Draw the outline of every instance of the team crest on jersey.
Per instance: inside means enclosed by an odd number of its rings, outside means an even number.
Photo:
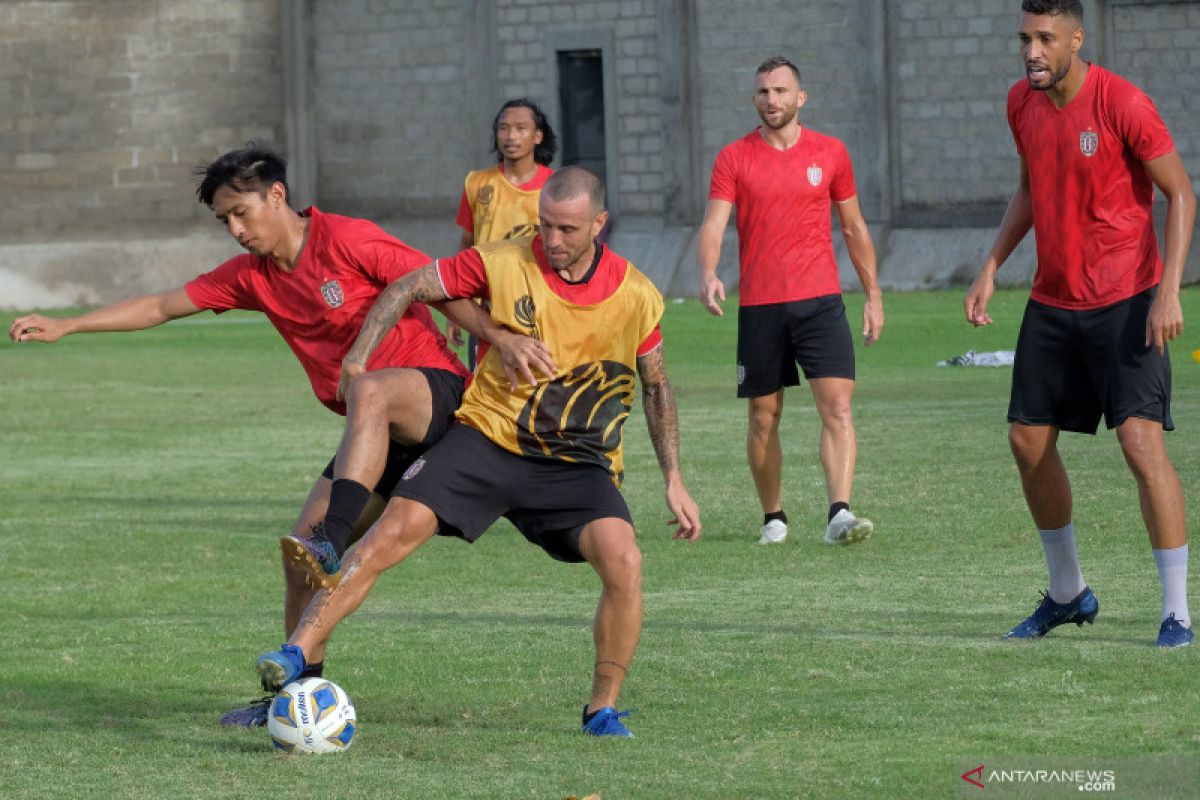
[[[494,187],[490,185],[485,185],[479,189],[477,196],[477,201],[482,205],[489,204],[493,198],[494,194]]]
[[[1098,151],[1098,134],[1094,131],[1089,130],[1080,133],[1079,140],[1080,149],[1084,156],[1089,157],[1093,156]]]
[[[411,464],[402,475],[402,480],[409,480],[416,476],[422,469],[426,462],[424,458],[419,458]]]
[[[335,280],[331,280],[320,286],[320,291],[324,300],[330,308],[339,308],[344,302],[344,295],[340,284]]]
[[[530,295],[523,295],[514,302],[513,314],[517,322],[531,331],[530,335],[534,338],[540,338],[537,331],[536,316],[536,310],[534,302]]]
[[[807,168],[807,179],[810,184],[815,187],[821,184],[823,176],[823,169],[814,163]]]

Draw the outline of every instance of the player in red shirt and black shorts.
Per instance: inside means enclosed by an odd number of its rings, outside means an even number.
[[[203,176],[197,194],[247,252],[174,290],[132,298],[70,319],[31,315],[14,320],[8,333],[14,341],[54,341],[70,333],[139,330],[202,311],[255,310],[265,314],[304,367],[317,398],[333,412],[349,417],[340,450],[312,488],[290,538],[299,541],[338,513],[334,496],[349,483],[356,510],[340,521],[346,538],[365,529],[378,516],[392,488],[409,464],[447,430],[461,399],[468,372],[447,346],[425,305],[413,305],[387,335],[347,398],[338,396],[343,358],[355,340],[369,309],[387,285],[430,261],[427,256],[390,236],[369,221],[324,214],[313,207],[299,213],[289,207],[285,160],[268,148],[252,145],[223,155],[200,172]],[[286,558],[285,630],[290,634],[316,588],[308,585],[306,573]],[[489,337],[496,328],[482,311],[466,300],[443,307],[463,324]],[[225,724],[265,725],[266,702],[226,714]],[[373,491],[378,499],[363,514]],[[319,676],[321,664],[309,670]]]
[[[991,323],[987,310],[996,272],[1032,226],[1037,238],[1037,270],[1018,339],[1008,415],[1010,444],[1018,466],[1027,503],[1038,528],[1049,571],[1049,587],[1034,612],[1005,635],[1015,639],[1040,638],[1058,625],[1092,623],[1099,612],[1096,596],[1084,581],[1077,557],[1069,478],[1056,447],[1060,430],[1096,434],[1101,416],[1116,435],[1138,486],[1141,509],[1160,576],[1163,600],[1157,644],[1162,647],[1186,646],[1193,638],[1187,602],[1187,537],[1182,486],[1165,448],[1164,431],[1174,429],[1170,413],[1171,370],[1166,343],[1183,332],[1179,290],[1195,217],[1195,198],[1187,172],[1153,103],[1140,89],[1109,71],[1078,57],[1084,39],[1082,5],[1076,0],[1025,0],[1018,34],[1027,78],[1012,86],[1008,98],[1008,118],[1020,159],[1020,178],[988,258],[964,300],[967,320],[977,326]],[[1160,258],[1151,214],[1155,185],[1168,199],[1165,260]]]
[[[797,112],[807,99],[794,63],[777,56],[758,67],[753,101],[764,125],[720,150],[713,168],[709,200],[699,236],[697,255],[703,303],[713,315],[724,315],[716,299],[725,300],[724,286],[716,275],[722,239],[733,207],[737,206],[740,276],[737,364],[738,397],[749,398],[748,460],[764,514],[759,543],[781,543],[787,535],[787,517],[782,508],[781,479],[783,457],[779,434],[785,387],[799,384],[797,363],[809,382],[822,423],[819,452],[827,486],[828,514],[824,540],[831,545],[864,541],[874,529],[871,521],[856,516],[849,507],[856,457],[856,439],[850,407],[856,374],[853,341],[846,317],[832,241],[831,208],[836,209],[850,258],[866,293],[863,332],[867,346],[879,337],[884,321],[873,243],[859,206],[850,157],[841,141],[800,126]]]

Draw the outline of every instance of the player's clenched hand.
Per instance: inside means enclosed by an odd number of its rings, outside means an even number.
[[[366,371],[365,365],[359,362],[351,360],[347,357],[342,361],[342,370],[336,396],[337,400],[345,402],[351,382]]]
[[[681,480],[674,480],[668,483],[666,499],[668,508],[675,516],[666,523],[674,527],[673,538],[694,541],[699,537],[702,528],[698,506],[686,489]]]
[[[67,327],[64,321],[37,314],[32,314],[18,318],[11,323],[8,334],[11,340],[15,342],[35,341],[44,342],[55,342],[67,333]]]
[[[500,355],[509,383],[510,391],[516,392],[522,378],[532,386],[539,383],[535,371],[550,380],[556,376],[558,369],[550,352],[542,341],[519,334],[510,333],[499,337],[493,343]]]
[[[992,324],[992,319],[987,312],[987,306],[994,292],[994,277],[985,271],[980,274],[971,285],[964,300],[964,309],[967,321],[976,327]]]
[[[884,325],[884,315],[882,297],[876,296],[867,299],[863,311],[863,332],[865,346],[869,346],[879,339]]]
[[[1145,343],[1147,347],[1153,346],[1159,355],[1164,355],[1166,343],[1180,336],[1183,331],[1183,314],[1177,294],[1160,291],[1156,296],[1150,308],[1147,318],[1145,334]]]
[[[723,310],[717,302],[718,297],[722,303],[726,300],[724,284],[714,275],[701,279],[701,297],[704,307],[712,314],[716,316],[723,316]]]
[[[465,343],[465,339],[462,328],[453,322],[448,322],[446,329],[446,336],[455,347],[460,347]]]

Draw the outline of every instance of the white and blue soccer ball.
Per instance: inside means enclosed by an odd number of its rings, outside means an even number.
[[[358,730],[356,712],[350,699],[341,687],[323,678],[309,678],[290,682],[279,692],[271,703],[267,726],[275,747],[282,751],[320,754],[344,751],[350,746]]]

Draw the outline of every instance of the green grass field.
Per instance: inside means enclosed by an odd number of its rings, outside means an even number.
[[[1060,629],[1038,643],[1003,643],[998,637],[1032,609],[1046,580],[1041,550],[1022,498],[1005,437],[1009,369],[935,368],[935,361],[964,351],[1012,348],[1025,295],[999,293],[991,329],[973,330],[962,321],[960,292],[889,295],[883,341],[860,354],[856,412],[860,454],[854,506],[877,523],[875,538],[852,549],[823,546],[824,488],[816,453],[817,421],[806,387],[791,390],[785,415],[785,500],[793,533],[782,547],[756,546],[760,514],[744,459],[745,406],[733,396],[734,320],[710,318],[695,301],[667,305],[667,361],[679,399],[686,475],[705,519],[702,540],[690,546],[668,536],[661,481],[638,408],[627,429],[627,492],[645,555],[646,625],[621,707],[635,707],[633,741],[592,740],[576,733],[592,670],[590,625],[599,583],[587,567],[553,563],[503,523],[473,546],[438,538],[383,578],[361,611],[337,630],[326,672],[353,696],[363,729],[348,754],[312,758],[276,755],[264,730],[228,730],[216,725],[223,711],[256,696],[255,657],[280,643],[282,586],[276,539],[289,530],[309,485],[337,445],[342,422],[318,405],[291,353],[261,316],[208,314],[142,333],[78,336],[50,346],[0,344],[0,584],[3,600],[0,696],[0,797],[162,797],[633,798],[944,797],[979,791],[958,778],[967,769],[1114,769],[1120,798],[1200,795],[1200,649],[1157,651],[1158,583],[1129,477],[1113,435],[1063,437],[1063,449],[1074,483],[1082,566],[1102,605],[1094,627]],[[1189,355],[1199,339],[1190,332],[1174,345],[1176,431],[1168,441],[1197,519],[1200,412],[1200,366]],[[989,785],[986,796],[1079,796],[1076,785],[1020,786]],[[1200,290],[1185,291],[1185,315],[1200,321]],[[847,296],[854,325],[862,296]]]

